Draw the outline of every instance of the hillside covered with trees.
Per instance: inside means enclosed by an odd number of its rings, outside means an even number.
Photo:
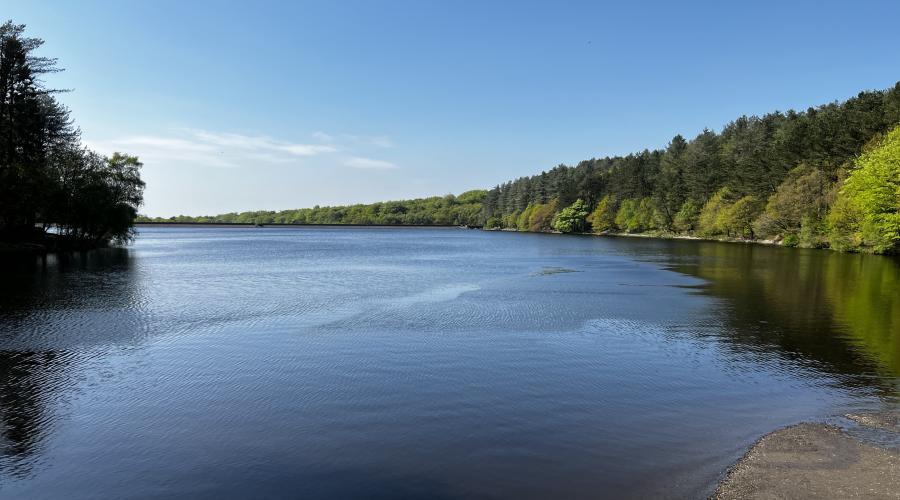
[[[624,156],[593,158],[572,166],[561,165],[537,175],[520,178],[483,191],[412,200],[279,211],[258,211],[196,217],[138,218],[146,222],[210,222],[270,224],[463,224],[505,230],[647,234],[661,236],[683,235],[714,239],[772,240],[788,246],[829,247],[846,251],[896,252],[900,243],[900,136],[900,82],[889,90],[860,92],[856,97],[800,111],[775,112],[760,116],[741,116],[717,132],[708,129],[689,140],[677,134],[665,148],[638,152]]]
[[[628,155],[586,160],[573,167],[563,165],[534,176],[520,178],[492,188],[484,200],[484,218],[486,227],[533,231],[616,233],[646,233],[660,235],[693,235],[707,238],[772,239],[786,245],[895,253],[900,243],[900,144],[900,82],[889,90],[863,92],[845,102],[828,104],[802,111],[772,112],[761,117],[743,116],[725,126],[719,133],[706,129],[690,141],[677,134],[664,149],[646,150]]]
[[[141,165],[137,158],[119,153],[106,157],[90,151],[82,146],[79,132],[69,115],[69,111],[54,98],[57,91],[47,88],[41,80],[42,75],[59,71],[55,59],[37,56],[34,52],[43,44],[42,40],[24,36],[25,27],[8,21],[0,26],[0,246],[48,248],[92,247],[129,239],[133,221],[142,202],[144,185],[138,173]]]

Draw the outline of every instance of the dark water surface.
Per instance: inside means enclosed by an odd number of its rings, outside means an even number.
[[[46,260],[4,258],[0,291],[0,496],[11,498],[275,498],[491,498],[704,497],[724,472],[758,436],[786,424],[896,405],[900,387],[900,265],[890,258],[732,244],[499,233],[446,229],[145,228],[131,247]]]

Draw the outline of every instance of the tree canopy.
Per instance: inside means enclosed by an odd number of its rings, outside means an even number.
[[[580,199],[588,213],[583,231],[682,234],[695,234],[710,238],[771,239],[794,245],[880,252],[897,251],[894,235],[898,202],[889,183],[898,154],[888,143],[900,119],[900,82],[888,90],[863,92],[843,102],[835,102],[801,111],[774,112],[761,116],[742,116],[726,125],[720,132],[705,130],[689,141],[677,134],[664,149],[645,150],[627,155],[586,160],[574,166],[559,165],[543,173],[506,182],[487,191],[482,218],[487,226],[529,231],[549,229],[532,221],[535,208],[556,205],[567,221],[571,206]],[[864,151],[869,142],[886,134],[883,146]],[[569,231],[566,224],[553,229]],[[842,198],[836,195],[843,184]]]
[[[42,75],[59,71],[55,59],[37,56],[34,52],[44,43],[40,39],[25,36],[25,26],[8,21],[0,26],[0,239],[15,242],[46,242],[51,228],[57,243],[76,246],[93,246],[130,238],[132,224],[143,199],[143,186],[139,172],[141,165],[137,158],[117,153],[109,158],[89,151],[81,145],[79,132],[69,115],[69,111],[54,98],[57,91],[47,88],[41,79]]]
[[[839,192],[835,210],[830,214],[829,221],[833,238],[841,245],[864,247],[880,253],[896,251],[900,245],[900,126],[890,132],[872,148],[862,154],[856,163],[856,167],[850,173]]]
[[[138,222],[184,222],[217,223],[282,224],[375,224],[398,225],[462,225],[481,226],[482,204],[487,192],[483,190],[472,190],[456,196],[449,194],[445,196],[344,206],[320,207],[278,211],[253,211],[204,216],[178,216],[167,218],[138,217]]]

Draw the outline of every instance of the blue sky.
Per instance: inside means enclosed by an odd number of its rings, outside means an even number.
[[[28,25],[29,34],[46,39],[42,54],[57,57],[66,71],[47,79],[53,87],[74,89],[60,98],[70,107],[88,145],[103,152],[121,150],[139,155],[145,163],[146,204],[142,211],[151,215],[200,214],[257,209],[282,209],[457,193],[589,158],[664,146],[676,132],[691,137],[706,127],[718,129],[739,115],[805,107],[849,97],[861,90],[887,88],[900,79],[900,3],[895,0],[842,2],[607,2],[391,1],[251,2],[151,1],[75,2],[0,0],[3,16]]]

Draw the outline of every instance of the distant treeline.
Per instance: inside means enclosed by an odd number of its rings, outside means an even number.
[[[53,96],[58,92],[43,86],[42,75],[59,71],[55,59],[36,56],[33,52],[43,44],[42,40],[24,36],[24,25],[15,25],[10,21],[0,25],[0,242],[17,244],[28,243],[57,247],[89,247],[102,245],[114,240],[127,240],[131,235],[131,227],[143,198],[144,185],[139,176],[140,163],[137,158],[117,153],[108,158],[89,151],[80,144],[80,131],[74,125],[67,110]]]
[[[586,160],[573,167],[562,165],[539,175],[520,178],[492,188],[485,198],[483,210],[485,226],[530,231],[657,233],[696,235],[712,238],[758,239],[771,238],[784,244],[889,253],[897,250],[900,237],[900,132],[895,128],[900,121],[900,82],[890,90],[864,92],[844,102],[828,104],[803,111],[774,112],[761,116],[743,116],[725,126],[721,133],[705,130],[690,141],[677,134],[665,149],[643,151],[629,155]]]
[[[323,207],[278,211],[255,211],[196,217],[180,216],[165,218],[138,217],[137,222],[185,222],[218,223],[283,224],[374,224],[397,225],[462,225],[477,226],[481,224],[483,207],[482,203],[487,192],[483,190],[473,190],[458,195],[399,201],[393,201],[345,206]]]

